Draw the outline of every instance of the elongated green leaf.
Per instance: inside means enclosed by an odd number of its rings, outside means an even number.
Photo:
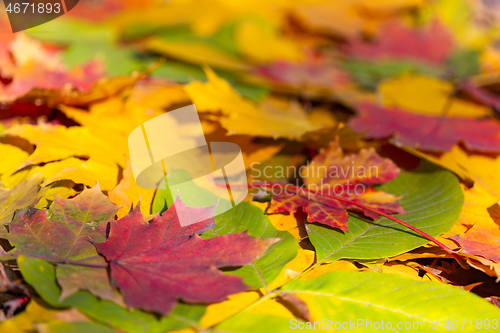
[[[397,328],[397,323],[410,323],[415,324],[413,331],[429,331],[444,332],[446,320],[461,319],[473,320],[474,324],[477,319],[490,320],[500,318],[500,310],[494,306],[476,295],[452,286],[432,281],[420,282],[397,275],[366,272],[335,271],[310,280],[295,280],[284,286],[283,290],[294,293],[307,304],[312,320],[318,322],[326,318],[334,322],[356,322],[356,329],[360,331],[372,331],[374,326],[370,329],[368,322],[385,322],[385,331],[409,331]],[[475,326],[471,330],[470,326],[461,328],[459,332],[473,332],[477,331]],[[439,329],[433,330],[428,328],[431,323],[438,323]],[[392,330],[387,326],[390,322],[392,326]]]
[[[288,319],[271,315],[258,314],[252,309],[242,312],[214,327],[216,332],[249,332],[269,333],[302,331],[312,331],[375,332],[449,332],[445,326],[454,327],[456,332],[477,332],[476,321],[480,320],[482,327],[488,322],[490,326],[499,325],[500,310],[488,302],[473,294],[452,286],[436,282],[420,282],[397,275],[368,272],[335,271],[309,280],[294,280],[282,287],[283,291],[294,294],[306,303],[312,322],[304,322],[299,319]]]
[[[456,177],[448,171],[422,168],[414,172],[403,171],[396,179],[378,188],[394,195],[402,196],[401,206],[409,213],[393,215],[399,219],[416,227],[432,236],[436,236],[450,230],[457,220],[460,214],[464,199]],[[371,221],[353,215],[349,216],[349,233],[343,234],[335,230],[310,223],[307,228],[310,239],[317,251],[318,260],[333,261],[341,258],[358,259],[376,259],[394,256],[426,244],[428,240],[394,221],[384,218]]]
[[[248,230],[249,235],[260,238],[281,238],[281,240],[270,246],[263,256],[250,265],[245,266],[231,273],[244,277],[244,283],[251,286],[258,287],[264,287],[275,279],[286,264],[295,258],[298,252],[298,247],[296,241],[290,233],[285,231],[278,231],[270,222],[267,216],[261,209],[252,204],[246,202],[242,202],[234,208],[222,214],[215,217],[216,224],[215,228],[204,233],[201,238],[208,239],[220,235],[237,233],[243,231]]]
[[[179,303],[172,313],[166,317],[162,317],[160,320],[152,314],[135,309],[131,310],[121,307],[110,301],[101,300],[89,293],[84,291],[80,291],[70,296],[62,301],[59,301],[60,289],[56,282],[54,266],[41,259],[19,256],[18,263],[21,272],[26,282],[31,285],[44,300],[53,307],[74,307],[90,317],[102,323],[119,329],[129,333],[162,333],[168,331],[178,330],[195,326],[205,312],[205,306],[199,305],[190,305]]]
[[[41,323],[37,324],[37,329],[39,333],[85,333],[89,332],[96,333],[115,333],[116,331],[105,326],[92,322],[70,322],[52,321],[47,323]]]

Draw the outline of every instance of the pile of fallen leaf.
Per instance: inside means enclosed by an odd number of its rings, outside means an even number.
[[[6,16],[0,18],[0,77],[0,332],[286,332],[319,322],[348,323],[359,320],[392,323],[392,331],[399,332],[396,322],[423,323],[423,330],[471,332],[499,328],[500,313],[500,28],[499,1],[447,0],[215,1],[211,0],[139,1],[81,1],[69,14],[21,33],[11,34]],[[234,142],[241,148],[250,187],[248,198],[229,211],[182,228],[177,214],[213,214],[216,207],[192,208],[178,197],[174,204],[166,191],[140,188],[135,183],[127,145],[130,132],[154,116],[195,103],[208,142]],[[208,184],[198,183],[189,190],[196,196],[203,196]],[[432,241],[398,222],[406,223],[436,239]],[[348,171],[361,169],[378,171],[367,175]],[[358,185],[366,190],[361,193],[348,191]],[[290,187],[296,192],[270,191]],[[321,169],[338,173],[314,174]],[[363,324],[357,330],[372,331]],[[438,321],[438,330],[428,328]]]

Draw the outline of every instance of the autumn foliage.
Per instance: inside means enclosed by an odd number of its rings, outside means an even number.
[[[379,331],[366,323],[376,323],[387,331],[440,331],[474,332],[500,328],[500,79],[500,19],[497,1],[476,0],[326,1],[111,1],[81,1],[68,13],[42,25],[11,34],[8,19],[0,9],[0,257],[0,332],[290,332],[304,327],[336,331],[345,323],[357,322],[357,331]],[[206,142],[232,142],[241,149],[242,173],[217,177],[196,177],[181,168],[163,168],[162,181],[189,180],[176,196],[171,187],[143,188],[137,185],[133,157],[129,149],[129,133],[156,117],[194,103],[200,123]],[[207,203],[220,190],[226,190],[233,176],[247,182],[248,195],[238,204],[219,197]],[[186,162],[196,171],[201,162],[195,158]],[[168,146],[170,133],[161,133],[161,143]],[[395,326],[400,322],[415,325],[409,330]]]

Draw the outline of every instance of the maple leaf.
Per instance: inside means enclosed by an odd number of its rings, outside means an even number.
[[[455,88],[451,82],[441,80],[428,76],[411,74],[413,75],[404,75],[383,81],[377,88],[377,93],[380,97],[381,104],[387,107],[397,107],[412,112],[420,114],[439,116],[445,114],[451,117],[457,117],[478,118],[490,116],[491,112],[490,108],[458,98],[453,97]]]
[[[451,35],[438,20],[434,20],[429,26],[422,30],[411,28],[397,21],[388,22],[382,29],[379,39],[374,43],[369,43],[359,40],[350,41],[346,50],[348,54],[356,58],[377,61],[393,59],[402,60],[411,60],[423,62],[433,65],[438,65],[444,62],[451,54],[454,47],[454,43]]]
[[[355,105],[359,114],[348,122],[355,132],[365,132],[365,138],[372,139],[385,138],[393,135],[396,141],[403,145],[435,151],[449,151],[457,143],[462,140],[469,149],[490,152],[500,152],[500,123],[492,119],[476,119],[456,117],[436,117],[416,114],[397,108],[386,108],[366,102]]]
[[[144,218],[138,207],[125,217],[111,224],[109,239],[102,243],[94,244],[99,252],[107,258],[111,266],[112,284],[120,289],[128,306],[141,308],[167,314],[173,309],[178,299],[193,303],[216,302],[224,300],[228,295],[249,289],[239,277],[224,274],[216,267],[239,266],[248,264],[264,252],[276,239],[260,239],[251,237],[245,232],[215,237],[207,240],[201,239],[198,235],[215,226],[213,217],[186,227],[181,227],[176,212],[182,210],[185,215],[197,216],[206,214],[213,215],[216,206],[196,209],[185,206],[178,197],[172,206],[161,216],[156,216],[150,223],[144,223]]]
[[[294,88],[298,91],[310,90],[319,95],[322,90],[332,91],[336,88],[340,88],[351,82],[349,76],[340,69],[331,64],[326,57],[312,56],[307,58],[305,62],[297,63],[286,61],[275,61],[269,64],[258,66],[254,69],[254,73],[272,83],[278,88],[282,86]]]
[[[29,206],[34,205],[39,201],[43,194],[43,190],[39,192],[39,186],[43,179],[42,174],[38,173],[30,177],[12,189],[0,188],[0,237],[4,237],[7,231],[5,226],[10,224],[16,210]]]
[[[346,209],[355,209],[360,210],[367,216],[375,219],[379,216],[370,211],[348,203],[322,196],[322,194],[335,195],[379,210],[385,213],[404,213],[398,202],[398,198],[390,194],[373,189],[370,185],[386,183],[398,176],[399,170],[392,161],[380,157],[373,148],[363,149],[357,154],[345,156],[337,141],[333,141],[328,149],[322,149],[305,170],[304,182],[312,192],[300,191],[292,194],[286,193],[273,196],[269,210],[271,213],[286,211],[294,214],[300,205],[308,215],[308,221],[321,223],[333,227],[339,228],[347,232],[348,215]],[[357,186],[361,186],[362,190],[356,191]]]
[[[497,197],[491,195],[489,191],[476,183],[470,190],[463,185],[465,199],[465,203],[458,222],[451,231],[441,236],[451,239],[462,247],[461,253],[464,253],[473,258],[481,261],[481,257],[496,263],[500,263],[500,252],[498,251],[500,247],[500,228],[499,224],[500,218],[500,207],[495,203],[498,201]]]
[[[362,33],[373,33],[376,29],[381,17],[395,13],[421,4],[421,0],[385,1],[349,0],[335,0],[332,1],[297,2],[292,8],[295,15],[302,23],[312,30],[315,30],[321,33],[326,33],[348,37],[353,37],[358,36]]]
[[[126,151],[126,145],[122,142],[117,143],[116,141],[111,142],[103,140],[92,133],[89,128],[76,126],[69,127],[46,124],[33,125],[27,124],[15,125],[7,129],[4,134],[21,137],[36,145],[36,149],[28,158],[21,167],[35,164],[52,162],[65,159],[72,156],[89,156],[88,160],[78,166],[73,163],[66,165],[67,169],[61,167],[61,173],[75,174],[81,178],[90,174],[95,176],[89,185],[95,186],[96,177],[100,182],[105,191],[112,188],[116,185],[118,170],[117,164],[124,167],[124,161],[122,152]],[[63,179],[71,179],[73,175],[66,175],[66,177],[59,177],[52,181]]]
[[[73,199],[64,199],[56,196],[54,201],[49,210],[41,210],[31,207],[27,207],[17,212],[15,217],[9,226],[9,233],[6,238],[15,247],[12,253],[26,255],[39,255],[79,261],[95,264],[105,264],[105,260],[96,251],[90,240],[99,241],[105,241],[107,222],[111,221],[120,207],[113,204],[102,193],[98,185],[90,189],[86,189]],[[108,280],[106,269],[69,265],[59,265],[56,270],[58,281],[62,288],[61,299],[74,293],[79,289],[86,289],[103,298],[119,302],[119,297],[113,292]]]
[[[221,125],[231,134],[244,134],[277,138],[284,137],[295,139],[300,138],[304,133],[316,130],[322,127],[313,125],[307,118],[305,111],[299,104],[276,98],[270,98],[258,104],[244,98],[235,91],[228,82],[220,78],[211,69],[207,68],[206,73],[209,80],[206,84],[195,80],[186,86],[186,91],[196,106],[199,112],[214,112],[221,111],[222,117],[214,116],[210,119],[219,120]]]

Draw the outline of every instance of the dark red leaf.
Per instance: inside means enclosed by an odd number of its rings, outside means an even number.
[[[438,65],[444,62],[450,55],[453,51],[454,45],[452,36],[439,21],[435,20],[431,25],[423,29],[411,28],[397,21],[392,21],[384,26],[378,39],[373,43],[369,43],[361,40],[357,40],[350,43],[347,49],[348,53],[353,56],[365,60],[375,61],[398,60],[414,60],[431,64]]]
[[[371,139],[385,138],[393,136],[399,144],[435,151],[449,151],[455,143],[463,141],[469,149],[490,152],[500,152],[500,123],[492,119],[477,119],[454,117],[438,117],[415,114],[396,108],[386,108],[370,103],[362,103],[355,106],[359,114],[348,123],[353,130],[359,132],[365,132],[365,137]]]
[[[173,309],[178,299],[194,303],[217,302],[224,300],[228,295],[244,291],[248,289],[240,277],[225,274],[216,267],[239,266],[248,264],[262,254],[276,239],[259,239],[248,236],[247,232],[219,236],[204,241],[197,235],[215,226],[212,218],[181,228],[176,210],[182,210],[187,216],[193,209],[184,205],[178,197],[173,205],[161,216],[157,216],[149,223],[145,223],[139,208],[135,208],[130,214],[111,225],[110,235],[107,241],[95,244],[97,250],[110,261],[112,284],[120,289],[128,306],[141,308],[167,314]],[[207,207],[205,213],[212,213],[216,207]]]

